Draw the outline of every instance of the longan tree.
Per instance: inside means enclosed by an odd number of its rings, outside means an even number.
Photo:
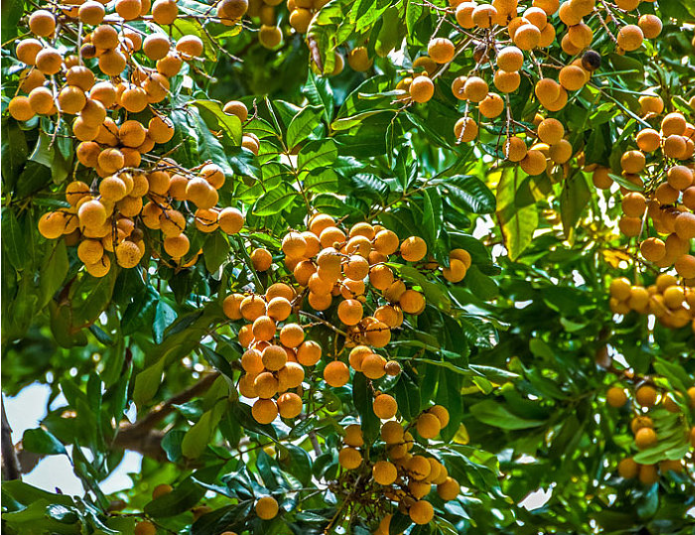
[[[264,534],[396,534],[691,533],[695,525],[695,7],[689,0],[111,0],[9,0],[2,5],[2,395],[15,396],[35,382],[52,391],[40,425],[16,437],[2,408],[2,529],[13,534],[257,535]],[[85,491],[81,496],[66,495],[60,481],[22,482],[48,456],[66,456]],[[131,487],[108,495],[100,485],[119,468],[127,450],[143,457]]]

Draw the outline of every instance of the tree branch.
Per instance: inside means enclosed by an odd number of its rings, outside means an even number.
[[[9,480],[14,480],[21,479],[21,469],[14,446],[12,438],[12,430],[6,415],[6,410],[4,404],[4,394],[1,397],[2,410],[1,423],[1,446],[2,462],[4,479]]]

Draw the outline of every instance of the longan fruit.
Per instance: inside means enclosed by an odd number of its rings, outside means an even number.
[[[572,147],[570,143],[565,139],[561,139],[558,143],[550,146],[549,151],[549,156],[551,160],[558,164],[563,164],[570,160],[572,156]]]
[[[473,24],[479,28],[490,28],[498,15],[497,10],[491,5],[487,5],[486,4],[475,6],[470,15]]]
[[[649,14],[645,14],[640,17],[638,21],[638,27],[642,30],[644,38],[651,39],[655,38],[660,35],[663,27],[663,24],[661,20],[658,16]]]
[[[118,50],[112,49],[114,50],[108,50],[99,56],[99,69],[105,74],[109,76],[117,76],[126,68],[126,57]]]
[[[518,48],[522,50],[531,50],[536,47],[537,47],[540,41],[541,31],[534,24],[525,24],[518,28],[514,34],[513,41]]]
[[[271,399],[259,398],[252,407],[252,416],[259,424],[270,424],[278,417],[278,408],[275,402]],[[257,504],[256,507],[257,514],[262,518],[267,518],[261,514],[271,515],[267,517],[268,518],[273,518],[277,513],[277,503],[273,500],[275,504],[274,510],[270,504],[262,506],[260,513],[259,510],[260,501],[265,498],[261,498]]]
[[[413,71],[417,72],[422,71],[426,72],[427,74],[431,76],[437,71],[438,67],[437,63],[429,56],[425,55],[417,58],[413,61]]]
[[[304,366],[313,366],[320,360],[322,351],[320,345],[313,341],[304,341],[297,350],[296,358],[299,363]]]
[[[343,439],[343,441],[346,445],[357,448],[364,445],[364,441],[361,427],[357,424],[351,424],[345,428],[345,436]]]
[[[517,46],[508,46],[498,51],[496,58],[496,63],[499,68],[505,71],[511,72],[514,71],[518,71],[523,67],[524,56],[522,51]]]
[[[357,325],[363,317],[363,308],[361,303],[354,299],[346,299],[339,304],[337,312],[340,319],[345,325]]]
[[[429,439],[435,438],[441,430],[441,423],[439,419],[436,415],[428,413],[423,413],[418,417],[416,426],[418,433],[422,438]]]
[[[29,18],[29,30],[35,35],[42,37],[46,37],[50,36],[54,33],[56,26],[56,20],[54,15],[49,11],[41,9],[32,13]]]
[[[168,237],[163,241],[164,250],[173,258],[181,258],[189,252],[190,246],[190,242],[188,238],[185,234],[179,234],[181,235]]]
[[[375,380],[385,376],[385,368],[386,360],[381,356],[375,353],[370,353],[362,357],[360,364],[361,371],[367,378]]]
[[[376,462],[372,468],[372,477],[378,484],[386,486],[394,483],[398,476],[397,468],[392,462],[381,460]]]
[[[674,267],[679,275],[684,278],[688,279],[695,278],[695,256],[687,254],[682,254],[674,263]]]
[[[347,470],[352,470],[357,468],[361,465],[363,460],[360,451],[350,446],[346,446],[340,450],[339,455],[339,464]]]
[[[276,48],[280,44],[282,40],[282,32],[278,26],[274,26],[262,24],[259,33],[259,41],[263,47],[270,49]]]
[[[170,493],[173,491],[173,487],[168,484],[159,484],[153,489],[152,496],[153,500]]]
[[[620,476],[624,479],[632,479],[638,476],[640,465],[631,458],[625,458],[620,461],[618,465],[618,472]]]
[[[608,404],[612,407],[617,408],[623,407],[627,402],[628,398],[623,388],[617,387],[611,387],[607,392],[606,396],[606,400]]]
[[[565,132],[564,127],[561,122],[556,119],[549,118],[542,121],[537,128],[539,138],[545,143],[552,145],[558,143],[563,139]]]
[[[520,85],[521,78],[518,72],[509,72],[502,70],[495,71],[493,78],[493,82],[496,88],[502,93],[507,94],[516,91]]]
[[[175,0],[156,0],[152,5],[152,9],[151,11],[154,22],[160,26],[173,24],[178,15],[178,7]]]
[[[143,520],[136,523],[134,527],[134,535],[156,535],[157,530],[154,524],[148,520]]]
[[[489,91],[488,84],[482,78],[475,76],[467,77],[464,87],[464,93],[469,100],[473,102],[480,102],[485,99]]]
[[[249,8],[248,0],[224,0],[218,4],[217,9],[218,17],[224,21],[222,22],[235,22],[242,18]]]
[[[349,381],[350,375],[349,369],[347,365],[340,361],[333,361],[326,365],[323,372],[323,377],[328,385],[336,388],[344,386]]]
[[[373,401],[373,411],[377,417],[383,420],[387,420],[394,417],[398,409],[398,405],[395,399],[391,396],[387,394],[378,394]]]
[[[427,458],[421,455],[415,455],[407,461],[406,467],[410,477],[419,481],[424,480],[428,477],[431,471],[431,466]]]
[[[85,265],[85,269],[92,277],[99,278],[105,276],[110,270],[111,264],[110,260],[108,256],[104,255],[101,260],[94,264]]]
[[[447,63],[453,60],[455,52],[454,44],[449,39],[443,38],[433,38],[428,44],[428,56],[434,61],[439,64]]]
[[[198,58],[203,56],[204,46],[203,42],[197,35],[185,35],[178,40],[174,49],[186,60],[190,60],[194,58]]]
[[[621,203],[623,212],[626,215],[630,217],[641,217],[644,213],[646,209],[646,201],[643,195],[638,192],[630,192],[624,196]]]
[[[638,430],[635,435],[635,445],[641,450],[648,448],[656,444],[658,440],[656,433],[653,428],[645,427]]]
[[[27,121],[31,119],[35,116],[35,112],[31,105],[28,97],[24,96],[16,96],[11,99],[8,105],[8,111],[13,118],[19,121]]]
[[[30,66],[35,65],[37,56],[40,51],[43,50],[43,45],[39,40],[31,38],[24,39],[18,43],[15,52],[15,54],[18,60]]]
[[[60,71],[62,64],[62,57],[58,50],[48,47],[41,50],[36,56],[36,68],[45,75],[49,76],[56,74]]]
[[[424,103],[430,100],[434,94],[434,84],[430,78],[426,76],[417,76],[410,85],[409,90],[410,95],[415,102],[420,103]]]
[[[302,412],[302,399],[295,393],[287,392],[278,397],[277,404],[279,413],[282,418],[291,419],[297,417]]]
[[[458,142],[469,142],[475,139],[478,134],[478,126],[472,118],[468,117],[462,117],[455,123],[454,132],[455,136]]]
[[[141,0],[116,0],[115,5],[115,10],[118,15],[127,21],[133,20],[139,17],[142,7]]]
[[[581,67],[574,65],[569,65],[561,68],[559,75],[559,84],[568,91],[575,91],[580,89],[586,84],[586,76],[585,72]]]
[[[101,23],[105,14],[105,9],[103,4],[94,0],[88,0],[78,7],[78,18],[85,24],[92,25],[97,25]]]
[[[417,262],[423,259],[427,253],[427,244],[423,239],[417,236],[411,236],[402,241],[400,248],[400,252],[403,259],[409,262]]]
[[[128,111],[132,113],[138,113],[144,110],[148,105],[148,99],[147,94],[143,88],[134,86],[131,85],[123,91],[120,97],[120,104]],[[146,150],[141,152],[147,152]]]
[[[490,91],[485,98],[480,102],[478,108],[481,114],[482,115],[487,118],[495,118],[502,114],[505,107],[505,103],[501,96]]]
[[[460,492],[460,486],[458,482],[454,479],[448,476],[445,481],[437,485],[437,493],[442,500],[446,501],[450,501],[456,499]]]
[[[617,42],[619,47],[628,52],[636,50],[641,46],[644,39],[644,35],[642,30],[639,26],[630,24],[622,27],[620,29],[617,36]]]
[[[652,386],[646,385],[638,388],[635,393],[635,398],[638,404],[643,407],[654,407],[656,404],[657,396],[657,392]]]

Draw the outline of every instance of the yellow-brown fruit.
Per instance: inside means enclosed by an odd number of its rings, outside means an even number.
[[[607,392],[606,396],[606,400],[608,404],[612,407],[617,408],[623,407],[627,402],[628,398],[623,388],[617,387],[611,387]]]
[[[539,150],[529,150],[524,158],[519,163],[519,164],[523,171],[532,176],[536,176],[541,174],[547,169],[547,160],[545,155]]]
[[[189,61],[195,58],[202,58],[204,47],[203,42],[197,35],[186,35],[179,39],[176,44],[175,49],[185,60]]]
[[[421,238],[417,236],[412,236],[407,238],[401,243],[400,250],[402,258],[409,262],[417,262],[423,259],[427,253],[427,246],[425,241]]]
[[[505,158],[513,162],[519,162],[524,159],[527,153],[527,148],[525,142],[521,138],[514,136],[508,137],[502,149]]]
[[[153,500],[170,493],[173,491],[173,487],[168,484],[159,484],[153,489],[152,496]]]
[[[115,253],[118,265],[119,265],[125,268],[130,268],[134,267],[139,263],[143,256],[143,254],[137,244],[131,241],[124,241],[115,248]]]
[[[449,39],[443,38],[433,38],[428,45],[428,56],[437,63],[442,64],[450,62],[454,58],[455,50],[454,44]]]
[[[313,366],[321,359],[321,346],[313,341],[304,341],[299,347],[297,351],[297,359],[300,364],[304,366]]]
[[[360,370],[364,375],[370,379],[379,379],[385,375],[385,368],[386,360],[381,356],[374,353],[370,353],[363,356],[359,363]],[[350,359],[353,360],[357,364],[359,359]]]
[[[281,43],[282,39],[282,32],[279,27],[267,25],[263,24],[260,29],[259,34],[259,41],[264,48],[272,49],[277,47]]]
[[[586,84],[586,76],[585,72],[581,67],[574,65],[570,65],[562,68],[559,74],[559,84],[568,91],[575,91],[580,89]]]
[[[47,37],[52,35],[55,30],[56,24],[55,16],[49,11],[41,9],[40,10],[34,11],[29,18],[29,30],[35,35],[42,37]]]
[[[218,17],[225,23],[236,23],[246,13],[249,7],[248,0],[224,0],[218,4],[217,11]]]
[[[92,277],[99,278],[105,276],[110,270],[111,263],[108,256],[104,255],[97,263],[93,264],[89,264],[85,265],[85,269]]]
[[[440,427],[443,428],[447,426],[450,420],[450,416],[448,410],[444,407],[440,405],[434,405],[427,411],[431,414],[435,415],[438,419],[440,423]]]
[[[358,46],[348,52],[347,59],[348,65],[354,70],[358,72],[364,72],[368,70],[373,63],[368,54],[367,48],[363,46]]]
[[[147,94],[143,88],[131,85],[123,91],[120,97],[120,104],[128,111],[134,113],[138,113],[144,110],[148,104],[148,99]]]
[[[51,113],[55,106],[54,98],[52,93],[47,87],[37,87],[31,91],[28,97],[28,101],[34,113],[45,115]]]
[[[115,10],[118,15],[127,21],[133,20],[139,17],[142,7],[141,0],[116,0],[115,5]]]
[[[618,465],[618,472],[621,477],[625,479],[632,479],[638,476],[639,470],[639,464],[635,462],[632,458],[625,458],[620,461]]]
[[[16,96],[11,99],[8,105],[8,111],[13,118],[19,121],[27,121],[34,117],[35,113],[31,105],[28,97],[24,96]]]
[[[283,394],[278,398],[277,403],[279,413],[282,418],[287,418],[289,419],[297,417],[302,411],[302,400],[297,394],[288,392]]]
[[[347,365],[340,361],[333,361],[326,365],[323,372],[323,377],[327,384],[333,387],[342,387],[349,381],[350,375],[349,369]]]
[[[105,14],[105,8],[101,3],[94,0],[88,0],[78,7],[78,16],[81,22],[90,25],[97,25],[101,23]]]
[[[62,64],[62,57],[59,51],[53,48],[48,47],[43,49],[36,55],[36,68],[44,74],[48,76],[56,74],[60,71]]]
[[[482,102],[488,94],[489,90],[487,82],[482,78],[475,76],[471,76],[466,79],[463,91],[467,99],[473,102]]]
[[[503,70],[499,70],[494,73],[493,82],[496,88],[502,93],[506,94],[514,92],[520,85],[520,76],[518,72],[508,72]]]
[[[643,407],[653,407],[656,405],[657,397],[657,392],[655,388],[649,385],[645,385],[638,388],[635,393],[635,398],[638,404]]]
[[[175,0],[156,0],[152,6],[152,15],[154,22],[161,26],[162,25],[169,25],[174,23],[178,15],[178,7]]]
[[[663,26],[661,19],[655,15],[647,14],[641,16],[638,22],[638,26],[642,31],[644,38],[651,39],[655,38],[660,35],[662,30]]]
[[[663,259],[666,254],[666,248],[665,244],[661,239],[654,237],[650,237],[641,242],[640,247],[640,251],[645,260],[652,262],[657,262]]]
[[[515,31],[513,41],[516,46],[522,50],[531,50],[539,45],[541,35],[541,31],[534,24],[524,24]]]
[[[642,29],[636,25],[626,25],[621,27],[617,36],[617,42],[619,47],[628,52],[636,50],[641,47],[644,37]]]
[[[354,299],[346,299],[339,304],[338,309],[338,316],[343,323],[347,325],[355,325],[359,323],[363,315],[363,308],[361,303]]]
[[[400,306],[405,313],[417,315],[424,310],[426,303],[423,295],[415,290],[409,289],[403,293],[398,301]]]
[[[415,102],[424,103],[430,100],[434,94],[434,84],[430,78],[426,76],[417,76],[410,85],[409,90],[410,95]]]
[[[538,135],[541,141],[550,145],[556,144],[563,139],[565,132],[564,128],[561,122],[556,119],[549,118],[542,121],[538,127]]]
[[[242,123],[246,122],[248,115],[248,110],[246,106],[242,101],[233,100],[226,103],[223,108],[224,113],[230,115],[234,115],[238,117]]]
[[[339,464],[344,468],[348,470],[352,470],[358,468],[362,463],[362,456],[360,452],[356,449],[348,446],[341,449],[339,453]]]
[[[482,115],[487,118],[495,118],[502,114],[504,110],[505,104],[501,96],[495,93],[490,92],[479,104],[478,108],[481,114]]]
[[[190,248],[190,242],[188,238],[185,234],[179,234],[181,235],[168,237],[163,241],[164,250],[173,258],[180,258],[187,254]]]
[[[263,272],[268,270],[272,263],[272,257],[270,253],[265,249],[261,248],[257,248],[251,253],[250,257],[255,270]]]
[[[522,68],[524,59],[523,52],[518,48],[514,46],[509,46],[502,49],[497,53],[496,62],[498,67],[507,72],[518,71]]]
[[[450,259],[449,266],[442,269],[442,273],[443,277],[448,281],[453,283],[457,283],[461,281],[465,278],[467,271],[465,264],[461,261],[456,259]]]
[[[362,431],[360,425],[356,424],[351,424],[345,428],[345,435],[343,441],[346,445],[357,448],[364,445],[364,441]]]
[[[429,439],[435,438],[441,430],[441,423],[439,419],[436,415],[428,413],[422,413],[417,420],[417,429],[418,433],[422,438]]]
[[[106,221],[107,216],[105,208],[103,204],[96,200],[89,200],[81,205],[78,211],[78,215],[81,227],[96,228],[102,227]]]
[[[398,476],[397,470],[394,464],[388,461],[382,460],[376,462],[372,468],[372,477],[379,485],[390,485],[394,483]]]
[[[643,170],[646,164],[646,159],[643,153],[637,150],[632,150],[624,153],[621,158],[621,167],[624,172],[632,174],[638,174]]]
[[[276,403],[271,399],[258,398],[252,407],[252,416],[259,424],[270,424],[277,418],[278,412]]]
[[[639,450],[643,450],[655,445],[658,441],[656,433],[653,428],[645,427],[638,430],[635,435],[635,444]]]
[[[445,481],[437,485],[437,493],[442,500],[449,501],[456,499],[460,492],[460,486],[458,482],[454,479],[448,476]]]
[[[157,530],[154,524],[148,520],[143,520],[136,523],[134,527],[134,532],[133,530],[134,535],[156,535]]]
[[[373,401],[373,410],[376,416],[381,419],[386,420],[393,418],[398,410],[398,405],[395,399],[391,396],[387,394],[379,394]]]
[[[469,142],[475,139],[478,134],[478,126],[472,118],[468,117],[462,117],[455,123],[454,132],[455,136],[458,142]]]
[[[18,60],[28,65],[34,65],[36,61],[36,56],[43,48],[42,43],[36,39],[31,38],[22,40],[18,43],[15,52],[15,54]]]
[[[84,91],[78,87],[67,85],[60,92],[58,96],[58,104],[61,111],[67,114],[78,114],[84,107],[87,100]]]

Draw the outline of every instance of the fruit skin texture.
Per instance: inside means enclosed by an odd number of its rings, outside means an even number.
[[[279,506],[277,501],[272,497],[261,497],[257,502],[255,506],[255,510],[258,517],[264,520],[268,520],[272,519],[276,517],[279,511]]]
[[[156,528],[153,523],[148,520],[144,520],[139,522],[135,525],[134,532],[135,535],[156,535]]]
[[[395,399],[391,396],[387,394],[380,394],[373,400],[373,410],[377,417],[384,420],[390,419],[395,416],[398,409],[398,405]]]
[[[429,502],[422,500],[416,502],[410,507],[409,514],[412,521],[417,524],[422,525],[429,523],[434,518],[434,511],[433,507]]]
[[[611,407],[618,408],[622,407],[626,404],[628,399],[625,393],[624,389],[617,387],[613,387],[608,390],[606,397],[608,403]]]

